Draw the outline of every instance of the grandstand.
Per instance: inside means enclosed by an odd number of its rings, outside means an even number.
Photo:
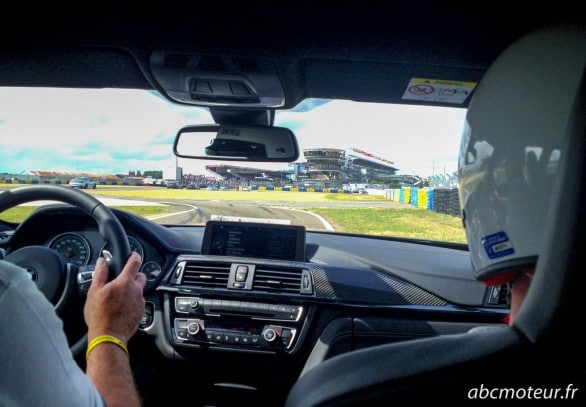
[[[279,170],[269,170],[256,168],[227,165],[207,165],[206,170],[211,172],[222,178],[225,183],[234,184],[274,184],[277,179],[281,184],[285,183],[302,184],[328,188],[339,188],[345,183],[387,183],[398,180],[406,184],[412,184],[416,179],[410,176],[396,176],[397,169],[392,162],[356,148],[347,150],[331,148],[314,148],[303,150],[304,161],[290,164],[287,169]]]
[[[394,167],[394,163],[386,159],[377,156],[357,148],[351,148],[346,153],[346,158],[344,172],[350,182],[372,182],[389,183],[395,178],[398,168]]]

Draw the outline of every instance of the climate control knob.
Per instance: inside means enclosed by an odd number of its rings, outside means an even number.
[[[265,329],[262,333],[263,339],[268,342],[271,343],[277,340],[278,336],[278,333],[276,329],[270,327]]]
[[[196,322],[190,322],[187,327],[187,330],[190,335],[197,335],[200,331],[200,325]]]

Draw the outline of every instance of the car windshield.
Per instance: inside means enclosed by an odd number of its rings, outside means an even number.
[[[465,244],[465,236],[459,216],[456,173],[459,143],[466,110],[461,108],[365,103],[342,100],[307,99],[294,108],[275,112],[274,124],[293,130],[298,139],[301,157],[293,163],[224,162],[178,158],[173,155],[173,142],[179,129],[187,125],[215,123],[207,108],[173,104],[154,91],[112,89],[0,88],[0,189],[30,184],[67,184],[74,178],[96,183],[86,191],[113,206],[138,213],[161,224],[202,224],[211,219],[247,219],[303,225],[309,230],[416,239]],[[12,216],[15,208],[0,215],[1,220],[16,221],[26,215],[26,209]]]

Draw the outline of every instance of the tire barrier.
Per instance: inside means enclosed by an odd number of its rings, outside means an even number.
[[[412,187],[411,190],[410,196],[410,200],[408,203],[415,207],[418,207],[418,197],[420,188]]]
[[[454,188],[450,189],[434,189],[434,211],[455,216],[460,216],[461,213],[458,192],[458,188]]]
[[[385,198],[395,202],[408,204],[420,209],[430,210],[441,213],[459,217],[461,214],[458,191],[458,188],[438,188],[432,189],[428,188],[406,187],[383,190]],[[288,192],[347,193],[351,193],[351,191],[335,188],[307,187],[295,187],[291,186],[279,187],[271,185],[249,186],[249,190],[256,191],[281,191]],[[67,185],[67,181],[59,180],[27,180],[11,178],[0,179],[0,184],[24,185],[27,184],[60,184]],[[115,181],[102,181],[97,181],[97,185],[126,186],[141,186],[144,185],[137,181],[127,181],[123,180]],[[239,187],[238,190],[244,190],[244,187]]]
[[[385,191],[385,197],[395,202],[409,204],[420,209],[424,209],[454,216],[460,216],[460,206],[458,192],[458,188],[444,189],[435,189],[408,187],[403,187],[399,189],[391,189]]]

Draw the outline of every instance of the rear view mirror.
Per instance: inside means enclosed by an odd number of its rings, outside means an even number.
[[[178,132],[174,145],[174,154],[178,157],[195,159],[268,162],[292,162],[298,159],[299,155],[298,143],[293,132],[287,128],[268,126],[200,125],[184,127]]]

